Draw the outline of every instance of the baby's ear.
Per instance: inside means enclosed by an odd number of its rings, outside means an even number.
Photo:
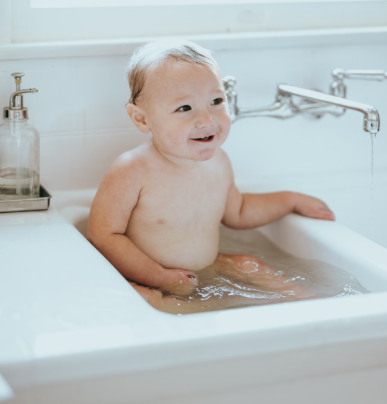
[[[142,133],[146,133],[146,134],[150,132],[150,129],[148,125],[146,120],[145,111],[141,108],[138,106],[131,103],[128,103],[126,107],[127,112],[130,117],[136,126]]]

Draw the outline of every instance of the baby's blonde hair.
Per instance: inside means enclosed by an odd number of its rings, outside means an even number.
[[[131,93],[131,97],[126,105],[130,103],[136,105],[136,100],[140,100],[145,83],[148,71],[167,61],[171,61],[193,63],[200,65],[209,70],[220,77],[220,71],[218,66],[210,51],[190,41],[182,39],[173,39],[169,40],[160,40],[154,41],[136,49],[131,58],[125,70]]]

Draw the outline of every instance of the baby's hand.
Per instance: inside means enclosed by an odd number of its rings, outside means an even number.
[[[163,278],[158,282],[158,286],[163,290],[182,296],[190,295],[198,284],[198,277],[192,272],[186,270],[176,269],[165,269],[163,272]]]
[[[306,195],[299,193],[294,193],[295,200],[294,205],[294,211],[302,215],[309,217],[333,221],[335,220],[335,215],[324,202],[316,198]]]

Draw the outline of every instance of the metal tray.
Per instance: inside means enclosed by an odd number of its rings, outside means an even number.
[[[53,196],[40,184],[40,196],[36,198],[21,199],[7,200],[0,200],[0,213],[5,213],[25,211],[34,211],[47,210],[50,205],[50,198]]]

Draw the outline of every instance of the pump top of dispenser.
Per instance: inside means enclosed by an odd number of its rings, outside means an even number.
[[[9,105],[3,109],[3,118],[6,119],[11,120],[28,119],[28,109],[24,107],[23,102],[23,93],[33,93],[38,92],[37,88],[24,89],[20,90],[20,86],[24,73],[15,72],[17,73],[12,73],[12,75],[15,79],[16,87],[16,91],[10,96]]]

